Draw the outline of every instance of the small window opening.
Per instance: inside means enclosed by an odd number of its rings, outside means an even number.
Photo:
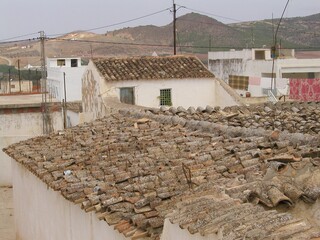
[[[65,59],[58,59],[57,62],[57,66],[65,66]]]
[[[172,102],[171,89],[161,89],[160,92],[160,106],[172,106]]]
[[[71,59],[71,67],[78,67],[78,60],[76,59]]]

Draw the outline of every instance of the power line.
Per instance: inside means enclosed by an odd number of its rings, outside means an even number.
[[[88,44],[94,43],[103,44],[120,45],[133,46],[152,47],[169,47],[167,48],[173,47],[173,45],[167,44],[157,44],[137,43],[132,43],[116,42],[106,41],[86,40],[75,40],[59,38],[51,38],[54,40],[60,41],[75,42],[90,43]],[[242,49],[246,47],[244,46],[212,46],[212,48],[221,49]],[[306,50],[311,50],[320,49],[319,47],[302,47],[298,48],[281,48],[283,49],[287,49]],[[182,48],[197,48],[201,49],[202,48],[206,49],[209,47],[207,46],[187,45],[185,46],[181,45]]]
[[[178,5],[177,3],[177,6],[179,6],[189,10],[192,11],[200,13],[211,16],[220,18],[228,20],[230,20],[238,22],[244,22],[244,20],[241,20],[227,17],[219,15],[218,15],[211,13],[206,12],[199,10],[194,9],[184,6]]]
[[[142,16],[120,22],[104,26],[98,27],[93,28],[84,30],[82,31],[89,31],[100,30],[100,29],[112,27],[135,21],[145,18],[161,13],[172,9],[172,7],[171,7],[169,8],[168,8],[155,12]],[[69,33],[61,33],[59,34],[50,34],[46,36],[51,36],[64,35]]]
[[[1,42],[0,40],[0,44],[9,44],[14,43],[25,42],[29,41],[29,42],[33,41],[37,41],[40,39],[38,38],[34,38],[30,39],[26,39],[11,41],[5,41]]]
[[[33,35],[38,34],[38,32],[34,33],[31,33],[23,35],[12,37],[5,39],[1,39],[0,42],[2,42],[15,39],[19,38]]]

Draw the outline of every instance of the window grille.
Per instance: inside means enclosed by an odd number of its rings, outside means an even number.
[[[171,106],[172,104],[171,89],[161,89],[160,92],[160,106]]]

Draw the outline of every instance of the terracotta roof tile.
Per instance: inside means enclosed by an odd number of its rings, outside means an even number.
[[[164,79],[206,78],[214,78],[214,75],[209,71],[206,68],[196,57],[188,56],[169,56],[167,57],[141,57],[119,58],[93,59],[93,62],[105,80],[109,81],[132,80],[141,80]]]
[[[168,115],[164,118],[149,111],[133,112],[124,112],[111,116],[44,137],[39,137],[12,145],[4,151],[36,175],[49,186],[63,195],[68,200],[81,205],[84,211],[95,211],[98,218],[104,220],[126,236],[135,239],[142,237],[157,239],[161,235],[165,218],[187,230],[192,234],[197,233],[207,236],[218,232],[228,239],[249,238],[273,238],[296,239],[300,237],[307,239],[316,236],[320,236],[319,226],[294,213],[295,205],[304,203],[313,204],[320,196],[319,146],[312,136],[314,145],[304,138],[298,144],[293,141],[295,137],[291,135],[284,141],[279,138],[270,138],[270,131],[247,134],[245,129],[218,126],[195,121],[190,117],[183,126],[174,123],[173,116]],[[284,205],[289,206],[281,213],[275,210]]]

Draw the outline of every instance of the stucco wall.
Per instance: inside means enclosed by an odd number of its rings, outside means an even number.
[[[57,100],[62,101],[62,99],[65,99],[64,92],[64,73],[65,71],[66,93],[66,98],[68,102],[73,101],[77,101],[82,100],[82,76],[85,71],[86,67],[72,67],[74,68],[68,67],[51,67],[53,68],[48,68],[47,87],[49,91]]]
[[[219,106],[222,108],[229,106],[241,105],[242,104],[242,100],[241,99],[234,90],[230,89],[230,91],[227,91],[226,87],[229,87],[227,86],[223,87],[221,82],[217,81],[215,81],[215,104],[214,106]]]
[[[1,114],[0,117],[0,186],[12,186],[11,164],[10,159],[7,155],[2,152],[2,149],[6,147],[11,144],[27,139],[32,137],[41,135],[43,130],[42,126],[43,122],[41,113],[19,113],[15,114]],[[62,116],[60,112],[52,112],[53,126],[54,130],[58,130],[63,128]]]
[[[216,77],[225,81],[226,82],[228,82],[229,75],[243,75],[243,74],[246,70],[246,64],[245,60],[239,59],[209,59],[209,63],[208,68]]]
[[[160,105],[160,89],[171,89],[172,102],[172,106],[176,107],[181,106],[185,108],[192,106],[196,107],[200,106],[204,107],[208,105],[215,106],[215,81],[212,77],[211,79],[193,79],[149,80],[142,80],[134,81],[136,80],[108,82],[101,86],[101,91],[103,96],[114,97],[120,97],[120,88],[125,87],[134,87],[135,95],[135,104],[141,106],[158,108]]]
[[[101,97],[101,93],[103,93],[104,92],[100,89],[100,85],[101,77],[98,72],[93,63],[90,61],[87,69],[84,74],[82,78],[82,98],[83,116],[83,120],[86,121],[91,121],[95,119],[100,118],[105,115],[106,110]]]
[[[80,113],[72,112],[74,111],[67,110],[67,127],[72,127],[78,125],[80,122]]]
[[[16,232],[16,239],[19,240],[103,240],[122,240],[126,239],[123,235],[117,232],[104,221],[99,221],[94,213],[85,213],[79,206],[64,199],[61,194],[50,189],[34,175],[12,159],[13,182],[14,186],[13,190],[14,206],[14,212]]]
[[[248,57],[248,52],[237,51],[235,52],[227,52],[209,53],[208,60],[208,67],[210,71],[214,73],[216,77],[222,79],[227,82],[229,75],[254,76],[261,77],[265,77],[267,73],[271,76],[273,61],[272,59],[262,60],[255,60],[254,61],[252,57]],[[314,73],[316,78],[320,72],[320,59],[299,59],[291,58],[289,59],[275,59],[274,64],[274,72],[278,78],[287,77],[282,74],[291,73],[304,73],[307,79],[308,73]]]

